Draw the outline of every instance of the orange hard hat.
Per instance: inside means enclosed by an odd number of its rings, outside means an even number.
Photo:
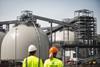
[[[49,49],[49,53],[57,53],[58,52],[58,48],[54,47],[52,47]]]

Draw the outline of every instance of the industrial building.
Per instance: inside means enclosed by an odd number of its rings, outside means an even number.
[[[28,49],[29,44],[35,44],[38,49],[37,54],[37,56],[43,59],[44,61],[48,56],[48,50],[50,46],[54,43],[56,44],[55,47],[56,45],[59,49],[60,50],[57,56],[60,59],[64,62],[64,66],[67,67],[67,66],[72,67],[83,67],[84,65],[95,67],[99,67],[100,63],[100,35],[97,34],[97,24],[96,20],[97,20],[94,16],[94,12],[87,9],[83,9],[81,10],[76,10],[74,13],[74,17],[69,19],[66,19],[61,21],[53,19],[40,16],[31,13],[33,12],[26,10],[22,12],[22,15],[17,18],[17,20],[4,21],[0,22],[0,67],[6,66],[7,67],[21,67],[22,62],[24,58],[28,56],[27,47]],[[37,20],[41,20],[50,23],[50,27],[45,27],[41,28],[39,24],[38,25]],[[13,24],[13,28],[11,29],[9,29],[11,24]],[[53,23],[58,24],[55,26],[53,26]]]

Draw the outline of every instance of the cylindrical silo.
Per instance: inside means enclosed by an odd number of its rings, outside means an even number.
[[[75,33],[72,31],[65,30],[63,31],[59,31],[53,34],[53,41],[60,41],[58,42],[63,41],[67,43],[72,44],[73,44],[74,41],[75,43]]]
[[[38,48],[37,52],[37,56],[41,55],[40,56],[40,58],[45,59],[49,56],[48,55],[49,41],[47,35],[39,28],[36,29],[36,28],[32,26],[29,26],[22,24],[19,25],[10,30],[4,38],[2,43],[1,50],[1,59],[4,60],[22,60],[26,57],[28,56],[28,49],[27,49],[30,44],[32,44],[36,45],[37,49]]]

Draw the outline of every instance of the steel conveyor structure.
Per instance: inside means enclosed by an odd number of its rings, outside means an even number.
[[[58,28],[63,27],[61,26],[70,27],[73,26],[71,24],[75,23],[77,20],[77,18],[74,18],[69,21],[66,22],[57,20],[44,17],[36,15],[33,15],[33,19],[37,20],[38,19],[39,20],[46,21],[50,23],[54,23],[60,25],[59,27],[58,25]],[[6,25],[13,24],[17,24],[21,22],[17,20],[12,20],[10,21],[0,21],[0,25]],[[57,28],[57,27],[56,27],[56,28]]]

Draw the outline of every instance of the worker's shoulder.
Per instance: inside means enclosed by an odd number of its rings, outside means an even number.
[[[54,58],[51,60],[56,61],[60,63],[62,63],[62,61],[61,60],[57,58]],[[45,62],[50,62],[51,61],[50,58],[48,59],[46,59]]]
[[[51,61],[50,60],[50,59],[46,59],[45,62]]]
[[[55,61],[62,62],[60,59],[56,58],[53,59],[57,60]]]
[[[26,59],[28,59],[32,60],[33,59],[38,60],[39,58],[35,56],[30,56]]]
[[[49,57],[48,59],[46,59],[44,63],[48,63],[51,62]]]

